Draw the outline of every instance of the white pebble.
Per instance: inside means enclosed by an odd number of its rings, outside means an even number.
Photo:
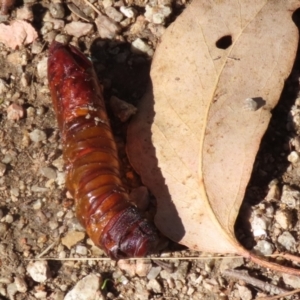
[[[299,160],[299,155],[296,151],[292,151],[288,156],[287,159],[288,161],[294,164],[298,162]]]
[[[34,210],[39,210],[42,206],[42,201],[39,199],[35,201],[32,206]]]
[[[148,5],[147,4],[145,8],[146,10],[144,15],[147,20],[156,24],[162,24],[164,23],[166,18],[170,15],[172,11],[170,7],[168,6],[155,6],[155,7]]]
[[[294,237],[287,231],[284,231],[278,238],[278,243],[283,246],[286,250],[290,251],[294,251],[296,246],[296,242]]]
[[[158,276],[161,271],[162,268],[160,267],[152,267],[147,275],[147,277],[149,280],[154,279]]]
[[[295,208],[299,207],[300,199],[300,193],[299,191],[294,189],[287,185],[284,185],[283,187],[281,199],[280,199],[282,203],[286,204],[287,206],[291,208]]]
[[[76,251],[75,252],[80,255],[85,256],[87,256],[88,252],[88,250],[85,246],[81,245],[77,245],[76,247]]]
[[[97,299],[98,300],[102,299],[99,290],[100,292],[100,287],[101,279],[100,275],[96,274],[91,274],[86,276],[77,282],[73,289],[69,292],[67,294],[64,299],[65,300],[93,300]]]
[[[254,215],[251,221],[251,225],[253,233],[254,236],[256,237],[268,235],[267,234],[266,230],[267,231],[269,224],[269,220],[268,220],[262,216],[260,216]]]
[[[274,246],[270,243],[267,241],[263,240],[259,240],[254,248],[255,252],[260,255],[271,255],[274,251]]]
[[[53,168],[49,167],[44,167],[40,169],[40,171],[41,175],[42,175],[49,179],[56,179],[56,175],[57,176],[56,172]]]
[[[45,282],[49,277],[50,279],[50,272],[47,261],[34,261],[36,262],[31,261],[28,265],[26,269],[27,269],[27,271],[30,275],[33,280],[40,283]]]
[[[16,277],[15,278],[15,284],[18,292],[25,293],[27,290],[27,284],[24,279],[24,278],[18,276]]]
[[[150,56],[152,56],[154,52],[153,50],[146,42],[139,38],[136,38],[132,43],[132,50],[135,52],[141,52],[146,54]]]
[[[47,138],[46,133],[43,131],[38,129],[34,129],[33,131],[29,133],[29,136],[31,140],[32,141],[36,143],[43,141],[45,141]]]
[[[238,284],[237,286],[240,298],[242,299],[240,300],[252,300],[253,298],[251,290],[245,286],[240,285]]]
[[[244,100],[244,107],[243,105],[244,110],[251,111],[256,111],[258,108],[258,103],[252,98],[248,98]]]
[[[136,15],[136,10],[134,8],[130,7],[121,6],[120,9],[121,13],[123,13],[125,17],[126,16],[128,18],[134,18]]]

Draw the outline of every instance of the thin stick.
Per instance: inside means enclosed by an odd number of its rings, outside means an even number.
[[[87,0],[82,0],[88,5],[96,12],[100,15],[102,15],[102,13],[91,3]]]
[[[300,289],[298,289],[288,292],[276,295],[277,296],[265,297],[261,297],[254,299],[257,300],[276,300],[276,299],[285,297],[293,295],[300,292]]]
[[[43,251],[37,256],[37,259],[39,259],[51,249],[56,245],[58,241],[56,241],[51,244]]]
[[[223,271],[223,275],[225,275],[233,278],[238,280],[242,280],[249,284],[262,290],[273,294],[287,293],[288,291],[284,289],[278,287],[274,285],[252,277],[246,273],[243,272],[238,270],[232,270],[228,269]]]

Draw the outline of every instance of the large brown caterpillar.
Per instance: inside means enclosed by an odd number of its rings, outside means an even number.
[[[78,50],[71,45],[67,46],[55,41],[50,45],[48,64],[48,73],[49,85],[52,99],[62,137],[63,153],[66,169],[66,186],[75,199],[77,216],[81,224],[85,227],[88,234],[95,244],[101,248],[112,258],[141,257],[156,250],[160,240],[158,231],[153,225],[143,218],[135,207],[129,203],[129,197],[123,186],[120,176],[118,154],[107,115],[101,89],[91,62]]]

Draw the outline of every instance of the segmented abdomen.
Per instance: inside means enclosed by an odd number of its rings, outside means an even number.
[[[66,46],[54,41],[50,48],[48,64],[48,76],[51,95],[59,126],[62,135],[63,151],[64,160],[66,165],[66,186],[75,199],[77,217],[86,230],[91,239],[110,256],[114,258],[144,256],[148,253],[155,251],[159,239],[157,229],[142,217],[134,206],[129,203],[129,197],[123,186],[120,176],[118,154],[106,112],[101,89],[91,63],[86,57],[73,46]]]

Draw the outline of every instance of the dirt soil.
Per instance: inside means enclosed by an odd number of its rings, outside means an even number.
[[[0,21],[8,24],[11,20],[22,19],[31,24],[38,33],[38,38],[32,43],[12,49],[0,42],[0,269],[0,299],[47,299],[51,300],[70,299],[219,299],[252,300],[300,289],[300,279],[264,269],[240,257],[222,258],[219,254],[199,253],[171,243],[164,252],[151,258],[116,262],[106,257],[103,252],[95,247],[75,217],[73,200],[64,187],[64,172],[59,132],[49,93],[47,75],[47,61],[49,45],[54,38],[60,41],[72,43],[92,59],[98,76],[105,89],[105,97],[123,168],[124,179],[129,190],[143,196],[143,202],[136,204],[150,216],[155,212],[155,203],[128,162],[125,151],[127,122],[121,122],[110,105],[111,95],[136,106],[147,86],[152,55],[165,29],[186,8],[185,0],[116,0],[90,1],[98,11],[112,20],[109,29],[93,22],[98,18],[98,12],[84,1],[52,1],[18,0],[6,16],[1,16]],[[300,70],[297,58],[293,72],[287,82],[279,104],[274,111],[271,123],[262,143],[236,227],[236,234],[243,245],[265,255],[280,251],[299,254],[300,223],[299,218],[300,196],[300,138],[300,96],[299,92]],[[131,46],[138,38],[145,42],[137,51]],[[299,295],[295,294],[280,299],[299,299]],[[91,27],[80,27],[77,22],[85,23]],[[68,4],[75,4],[77,9]],[[283,259],[280,263],[287,264]],[[67,24],[74,26],[70,29]]]

